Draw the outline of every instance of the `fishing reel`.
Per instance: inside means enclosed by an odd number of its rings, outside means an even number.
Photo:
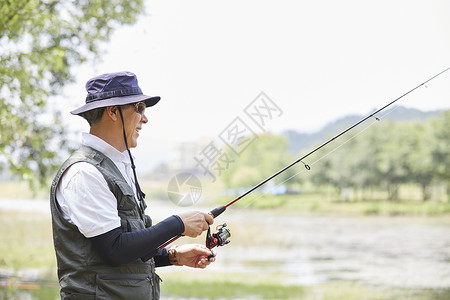
[[[231,242],[227,239],[231,236],[231,233],[229,229],[224,227],[228,226],[227,225],[226,223],[223,224],[216,227],[217,232],[216,232],[212,234],[209,226],[208,229],[206,237],[206,247],[211,250],[211,254],[208,258],[208,260],[216,255],[212,248],[219,246],[223,246]]]

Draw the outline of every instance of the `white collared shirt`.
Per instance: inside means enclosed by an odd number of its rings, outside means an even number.
[[[80,162],[74,164],[66,170],[60,181],[56,191],[56,195],[57,201],[63,213],[64,218],[78,227],[79,231],[88,238],[100,235],[120,226],[121,224],[117,208],[117,200],[109,188],[107,183],[102,174],[98,171],[96,167],[86,162]],[[95,136],[88,133],[83,133],[82,137],[83,145],[89,146],[101,152],[113,161],[124,177],[136,193],[134,184],[131,178],[131,162],[127,151],[122,153],[103,140]]]

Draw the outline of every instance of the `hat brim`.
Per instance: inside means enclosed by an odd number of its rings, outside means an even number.
[[[158,96],[136,95],[129,95],[131,96],[126,96],[109,98],[101,100],[94,101],[90,103],[88,103],[81,107],[71,112],[71,114],[76,115],[98,108],[112,106],[131,104],[140,102],[144,102],[148,108],[158,103],[161,98]]]

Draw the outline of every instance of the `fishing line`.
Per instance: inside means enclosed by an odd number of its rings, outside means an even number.
[[[426,85],[429,82],[450,69],[449,67],[408,91],[385,105],[337,134],[331,138],[301,157],[251,188],[233,200],[226,204],[215,208],[208,213],[214,218],[215,218],[221,214],[230,206],[236,202],[282,173],[296,164],[302,162],[306,170],[310,170],[310,165],[306,164],[303,160],[343,135],[361,124],[371,118],[375,118],[376,121],[380,121],[380,119],[377,115],[388,107],[419,88]],[[319,161],[332,153],[354,138],[361,134],[376,122],[372,122],[365,129],[360,131],[359,133],[352,137],[342,144],[331,151],[331,152],[324,155],[314,162],[313,165]],[[160,246],[160,250],[170,244],[182,236],[176,236]],[[294,175],[295,176],[304,171],[304,170]],[[386,112],[383,117],[389,114]],[[207,245],[208,243],[208,236],[207,238]],[[225,227],[225,224],[221,227]]]
[[[305,162],[301,161],[304,165],[306,169],[303,169],[279,183],[274,186],[266,192],[262,192],[254,199],[245,206],[237,209],[238,210],[242,210],[247,208],[253,204],[254,202],[270,193],[270,191],[277,187],[279,187],[290,180],[304,172],[310,170],[312,165],[313,167],[317,163],[330,155],[349,142],[357,137],[363,133],[372,126],[377,123],[385,119],[389,115],[399,108],[399,106],[394,106],[389,110],[384,112],[380,117],[374,116],[374,120],[367,126],[335,148],[331,150],[315,161],[311,163],[307,164]],[[426,89],[428,87],[425,85]]]
[[[378,119],[376,119],[371,123],[356,134],[345,141],[330,151],[319,158],[315,161],[309,164],[304,163],[305,169],[300,170],[300,171],[274,186],[272,189],[278,187],[282,185],[293,178],[304,172],[309,171],[311,166],[313,166],[336,151],[343,146],[360,135],[364,132],[370,127],[380,121],[379,117]],[[267,192],[261,192],[258,197],[257,197],[248,204],[245,206],[239,209],[240,210],[247,208],[257,200],[268,194],[270,190]],[[306,167],[308,165],[309,169]]]
[[[344,131],[340,133],[320,146],[316,148],[305,156],[302,158],[305,158],[316,151],[335,139],[340,136],[354,128],[368,119],[373,117],[375,120],[356,134],[344,142],[321,157],[312,163],[308,164],[303,161],[303,159],[297,160],[297,162],[302,162],[305,168],[281,182],[277,184],[266,192],[262,192],[253,200],[238,210],[246,209],[256,201],[262,197],[266,195],[275,188],[280,186],[295,177],[304,172],[305,172],[305,169],[309,171],[311,167],[323,159],[330,155],[349,142],[360,135],[373,125],[378,122],[385,119],[389,115],[399,108],[399,105],[394,105],[391,109],[387,111],[383,111],[384,109],[393,104],[412,92],[419,88],[423,86],[426,88],[429,88],[426,84],[432,80],[450,69],[449,67],[441,72],[422,83],[389,103],[355,124],[351,126]],[[380,113],[384,113],[379,117],[376,115]],[[282,170],[286,170],[286,168]]]

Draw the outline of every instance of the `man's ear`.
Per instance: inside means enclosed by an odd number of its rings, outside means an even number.
[[[105,113],[111,120],[116,121],[120,118],[119,113],[117,106],[110,106],[105,108]]]

